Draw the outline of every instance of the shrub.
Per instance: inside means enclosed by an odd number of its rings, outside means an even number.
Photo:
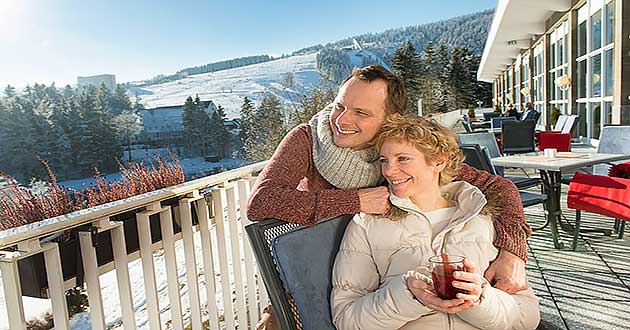
[[[120,181],[108,182],[95,168],[95,177],[96,183],[89,186],[85,185],[83,191],[75,192],[67,188],[59,186],[55,175],[46,162],[40,159],[47,171],[51,181],[44,184],[47,188],[45,193],[36,194],[31,190],[22,186],[11,176],[0,173],[7,183],[7,187],[0,187],[0,230],[4,230],[79,210],[145,193],[184,182],[184,174],[180,163],[175,155],[169,153],[173,164],[157,155],[154,162],[148,157],[148,164],[142,163],[129,162],[126,167],[119,161],[119,168],[124,178]]]

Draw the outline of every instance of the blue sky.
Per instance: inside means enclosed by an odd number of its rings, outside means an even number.
[[[169,74],[183,68],[238,57],[261,54],[277,56],[319,43],[323,44],[362,33],[383,31],[387,29],[421,24],[496,7],[497,0],[414,0],[404,1],[342,0],[298,1],[254,0],[250,1],[226,0],[207,1],[113,0],[0,0],[0,86],[12,85],[23,86],[36,82],[48,84],[54,81],[59,86],[76,83],[76,76],[109,73],[115,74],[118,82],[149,78],[159,74]]]

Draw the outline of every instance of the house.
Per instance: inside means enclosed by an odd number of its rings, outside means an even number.
[[[174,145],[180,143],[183,133],[182,115],[183,111],[183,105],[177,105],[173,106],[166,106],[140,110],[139,114],[142,118],[143,128],[142,132],[137,139],[137,142],[157,146]],[[212,101],[202,101],[202,105],[206,110],[210,114],[218,109]]]

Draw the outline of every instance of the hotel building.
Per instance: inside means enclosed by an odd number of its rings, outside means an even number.
[[[525,102],[531,102],[541,114],[539,125],[549,127],[554,107],[562,114],[575,114],[579,116],[578,128],[574,130],[574,137],[597,146],[600,131],[606,125],[630,125],[630,0],[499,0],[497,6],[478,72],[479,80],[493,83],[495,105],[503,110],[511,103],[522,112]]]

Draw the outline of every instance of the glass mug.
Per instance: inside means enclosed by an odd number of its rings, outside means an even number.
[[[456,299],[456,293],[467,293],[467,291],[453,287],[452,283],[454,279],[453,276],[453,272],[458,271],[464,271],[464,267],[463,262],[466,257],[455,255],[449,255],[445,253],[441,255],[436,255],[428,259],[431,265],[431,272],[434,288],[437,294],[440,298],[445,300]]]

